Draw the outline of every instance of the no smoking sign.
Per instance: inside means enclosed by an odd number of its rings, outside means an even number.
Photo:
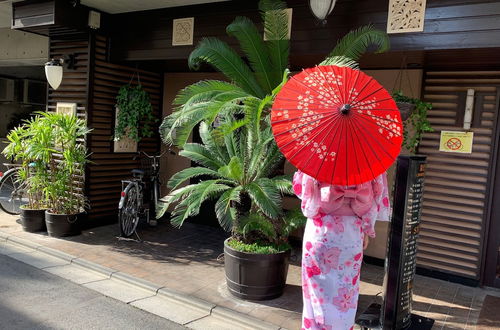
[[[473,136],[473,132],[444,131],[441,131],[440,146],[439,150],[444,152],[465,153],[472,153]]]

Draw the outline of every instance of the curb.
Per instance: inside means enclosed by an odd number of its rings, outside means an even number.
[[[78,257],[74,257],[71,261],[72,264],[75,264],[80,266],[91,270],[102,274],[109,278],[111,278],[112,274],[118,272],[117,270],[97,264]]]
[[[199,310],[206,311],[209,313],[216,307],[216,304],[208,302],[204,300],[185,294],[163,287],[157,291],[157,296],[163,297],[167,299],[172,300]]]
[[[246,315],[227,308],[220,306],[216,306],[212,311],[211,315],[214,317],[231,322],[231,323],[242,324],[253,329],[260,330],[276,330],[283,329],[280,326],[269,323]]]
[[[45,253],[54,257],[56,257],[62,259],[71,263],[75,257],[71,255],[60,251],[55,249],[44,246],[40,246],[37,250],[41,252]]]
[[[151,282],[140,278],[135,277],[123,272],[122,272],[117,271],[110,274],[110,278],[122,281],[149,291],[153,291],[156,294],[162,287]]]
[[[109,279],[115,279],[148,291],[153,291],[156,296],[165,298],[204,312],[208,312],[210,316],[240,326],[258,330],[287,330],[277,325],[252,317],[234,310],[211,303],[205,300],[182,293],[160,286],[148,281],[119,271],[66,253],[61,251],[28,241],[11,234],[0,231],[0,240],[8,241],[46,254],[69,262],[87,269],[104,275]]]
[[[10,235],[6,237],[6,241],[9,242],[11,242],[31,249],[38,250],[42,245],[23,239],[13,235]]]

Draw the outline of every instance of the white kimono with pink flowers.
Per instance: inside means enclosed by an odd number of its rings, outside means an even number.
[[[353,328],[357,306],[359,291],[359,278],[363,252],[364,235],[375,237],[374,227],[376,220],[389,221],[389,203],[386,173],[373,180],[356,186],[338,186],[322,183],[297,170],[293,179],[293,187],[296,194],[302,201],[301,206],[303,213],[308,219],[303,240],[302,267],[303,308],[302,329],[348,330]]]

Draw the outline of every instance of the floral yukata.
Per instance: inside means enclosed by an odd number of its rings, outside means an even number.
[[[374,225],[377,220],[389,221],[389,203],[386,174],[382,174],[372,181],[353,186],[339,186],[322,183],[299,171],[293,177],[293,190],[302,201],[301,205],[302,211],[308,219],[303,240],[302,267],[303,310],[302,329],[321,330],[348,330],[353,328],[358,301],[360,269],[363,255],[363,245],[364,235],[375,237]]]

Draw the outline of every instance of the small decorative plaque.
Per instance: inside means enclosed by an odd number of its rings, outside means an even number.
[[[173,21],[172,44],[174,46],[193,45],[194,23],[194,17],[189,17],[191,18],[187,18],[175,19]]]
[[[118,153],[136,153],[138,148],[138,143],[134,140],[128,137],[123,137],[119,140],[114,140],[113,148],[113,152]],[[119,109],[120,108],[116,107],[115,116],[115,126],[117,125]]]
[[[426,0],[390,0],[389,3],[387,29],[387,33],[423,32],[424,28],[425,14],[426,4]]]
[[[66,114],[67,115],[71,115],[75,116],[76,115],[77,105],[76,103],[67,103],[57,102],[56,107],[56,113]]]

